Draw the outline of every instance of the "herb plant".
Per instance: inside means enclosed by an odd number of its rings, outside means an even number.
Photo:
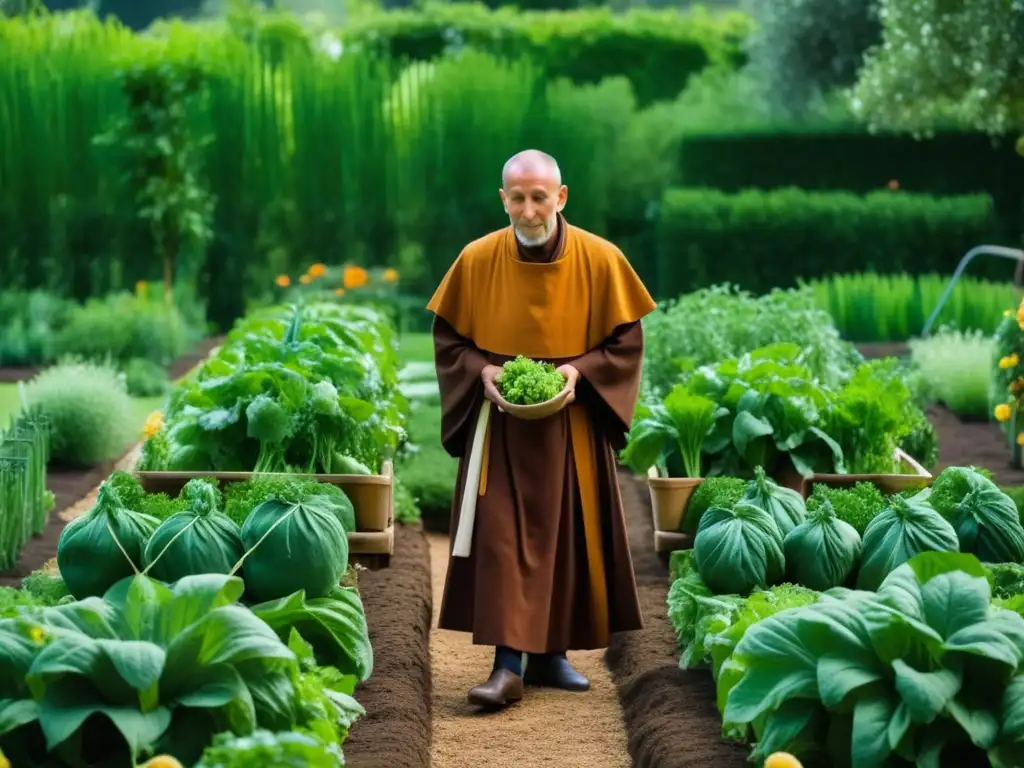
[[[523,356],[518,356],[503,365],[500,377],[497,383],[502,396],[507,402],[517,405],[533,405],[551,400],[561,392],[566,383],[563,375],[550,363],[532,360]]]

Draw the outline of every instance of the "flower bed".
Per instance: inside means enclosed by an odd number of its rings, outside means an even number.
[[[798,496],[776,486],[758,498],[749,490],[736,502],[734,490],[721,485],[699,523],[694,549],[672,554],[668,611],[677,634],[683,668],[709,667],[715,680],[724,737],[753,744],[752,760],[779,751],[792,752],[808,766],[948,764],[1008,766],[1018,764],[1022,737],[1012,709],[1020,695],[1024,578],[1024,530],[1013,502],[979,471],[954,466],[943,471],[929,488],[886,495],[865,481],[845,489],[816,485],[803,510]]]

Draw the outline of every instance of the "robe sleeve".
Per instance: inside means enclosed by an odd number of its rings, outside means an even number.
[[[586,405],[595,421],[603,430],[615,449],[619,449],[625,445],[626,435],[630,427],[639,394],[643,353],[643,333],[641,321],[619,325],[601,345],[570,362],[580,372],[581,380],[577,386],[581,402]]]
[[[468,440],[467,432],[483,400],[483,386],[480,375],[489,361],[488,357],[469,340],[457,333],[450,323],[438,316],[434,319],[432,331],[434,344],[435,364],[438,379],[442,412],[441,425],[441,440],[443,448],[452,456],[459,459],[465,452]]]

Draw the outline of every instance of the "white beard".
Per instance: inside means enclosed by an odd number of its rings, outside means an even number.
[[[552,213],[545,225],[542,234],[535,236],[529,236],[520,231],[510,219],[517,239],[524,247],[535,247],[543,245],[549,241],[555,233],[557,226],[557,211]]]

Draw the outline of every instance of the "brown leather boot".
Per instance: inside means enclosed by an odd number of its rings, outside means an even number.
[[[523,681],[521,677],[508,670],[501,668],[496,668],[486,683],[476,686],[469,691],[468,700],[474,705],[491,709],[498,709],[503,708],[522,699],[524,690]]]

